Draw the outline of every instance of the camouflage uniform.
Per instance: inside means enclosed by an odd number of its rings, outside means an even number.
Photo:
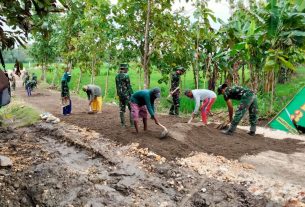
[[[232,122],[230,128],[231,131],[235,131],[236,128],[238,124],[248,109],[249,111],[250,131],[255,133],[256,129],[257,119],[258,108],[256,94],[255,96],[254,92],[249,89],[237,86],[232,86],[234,87],[227,87],[225,90],[224,95],[224,99],[226,100],[231,99],[236,100],[240,100],[240,104],[235,114]]]
[[[172,94],[173,102],[171,106],[169,114],[172,115],[179,115],[180,98],[180,91],[179,89],[174,93]],[[176,72],[172,74],[171,81],[171,87],[170,91],[174,91],[178,86],[179,88],[180,82],[180,77],[181,75]]]
[[[37,77],[33,72],[32,77],[33,88],[37,88]]]
[[[117,94],[119,98],[120,115],[121,121],[121,125],[124,126],[125,126],[125,119],[124,115],[126,110],[126,106],[128,107],[129,111],[130,112],[131,112],[130,103],[130,99],[133,92],[131,85],[129,76],[127,73],[121,72],[116,76],[115,81],[116,79],[116,84]],[[130,115],[130,121],[131,125],[133,125],[133,121]]]

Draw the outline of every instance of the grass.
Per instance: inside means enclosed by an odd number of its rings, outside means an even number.
[[[297,92],[301,88],[305,85],[305,67],[299,67],[296,74],[291,81],[283,85],[279,84],[276,85],[274,105],[272,114],[269,112],[270,106],[270,94],[258,94],[258,100],[260,115],[262,117],[268,118],[273,116],[283,108],[293,97]],[[170,105],[166,99],[170,88],[169,84],[163,83],[158,83],[158,80],[162,78],[161,73],[156,70],[152,70],[151,77],[151,87],[160,87],[162,96],[160,101],[161,109],[162,112],[168,112]],[[139,90],[143,85],[143,73],[139,74],[139,69],[131,63],[129,73],[133,89],[135,91]],[[104,99],[107,102],[117,102],[116,98],[115,77],[118,71],[113,70],[109,72],[109,81],[107,95]],[[62,74],[63,74],[63,69],[58,69],[56,75],[54,65],[50,67],[47,73],[47,82],[51,83],[55,75],[55,83],[59,88]],[[193,76],[191,71],[187,71],[181,78],[182,86],[182,90],[195,88],[194,85]],[[182,113],[190,113],[194,108],[194,102],[186,97],[182,93],[181,97],[180,108]],[[105,95],[105,86],[107,71],[107,66],[100,67],[99,75],[95,79],[95,84],[99,85],[102,88],[103,96]],[[80,69],[76,68],[72,72],[72,78],[70,84],[71,91],[76,91],[78,79],[80,73]],[[216,101],[213,107],[213,110],[226,110],[226,104],[222,96],[219,96]],[[84,85],[90,83],[90,73],[82,74],[82,78],[80,88]],[[35,72],[39,77],[41,74],[41,69],[31,69],[31,72]],[[85,92],[80,91],[79,95],[85,98],[86,96]],[[202,80],[199,88],[206,88],[207,82],[205,87]],[[250,77],[248,71],[246,71],[246,77]],[[238,103],[238,101],[233,101],[235,107]]]
[[[12,103],[8,105],[1,108],[0,109],[0,122],[2,126],[9,126],[14,128],[19,127],[28,126],[35,123],[39,120],[39,115],[37,111],[25,105],[23,102],[13,99]]]

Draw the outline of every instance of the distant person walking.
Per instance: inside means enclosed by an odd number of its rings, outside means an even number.
[[[16,88],[16,79],[13,72],[10,74],[10,76],[11,88],[14,92]]]
[[[27,93],[27,96],[31,96],[32,94],[31,95],[32,89],[32,82],[29,78],[26,82],[25,80],[25,89]]]
[[[125,116],[126,106],[127,106],[129,110],[130,120],[130,125],[132,126],[134,125],[131,114],[130,99],[133,92],[131,85],[130,80],[128,73],[128,64],[120,64],[120,68],[119,72],[116,76],[115,78],[116,84],[117,95],[119,99],[120,117],[121,122],[121,126],[124,127],[126,126],[125,121]]]
[[[154,123],[159,124],[159,122],[155,115],[155,110],[154,103],[157,98],[160,98],[160,89],[158,88],[152,88],[154,89],[146,90],[141,90],[134,93],[131,97],[131,104],[132,116],[133,118],[136,131],[138,134],[138,118],[142,118],[144,126],[144,131],[148,130],[147,129],[147,123],[148,115],[147,111],[148,111],[152,119],[156,122]]]
[[[208,116],[213,105],[216,100],[217,96],[213,91],[205,89],[196,89],[194,90],[186,90],[185,93],[186,96],[194,100],[196,105],[195,104],[195,108],[191,116],[191,119],[187,122],[190,123],[191,123],[195,116],[198,112],[200,106],[200,110],[203,124],[207,126],[207,122]],[[201,108],[200,105],[201,101],[202,103]]]
[[[71,79],[71,75],[70,73],[66,71],[63,75],[62,77],[61,84],[61,95],[63,111],[63,115],[70,115],[72,111],[72,102],[70,96],[69,87],[68,83],[69,83]],[[33,77],[33,82],[34,80],[34,75]]]
[[[37,86],[38,80],[37,82],[38,79],[35,73],[32,73],[32,89],[35,88],[37,88]]]
[[[87,95],[89,102],[89,113],[96,113],[101,112],[102,108],[102,104],[101,89],[99,86],[95,85],[86,85],[83,87],[83,91],[87,93]]]

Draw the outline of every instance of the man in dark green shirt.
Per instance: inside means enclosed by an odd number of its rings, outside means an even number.
[[[223,95],[228,107],[229,113],[229,120],[231,124],[228,130],[224,130],[223,133],[229,135],[230,135],[235,131],[238,124],[246,112],[248,109],[249,111],[250,130],[248,133],[249,135],[254,136],[256,131],[257,118],[258,108],[256,94],[255,96],[254,92],[249,89],[238,86],[228,87],[228,85],[226,84],[222,84],[218,89],[218,95]],[[235,100],[240,100],[240,104],[233,118],[233,110],[232,99]]]
[[[156,99],[160,97],[160,89],[158,88],[154,88],[150,90],[142,90],[138,91],[131,96],[131,108],[132,118],[133,118],[136,131],[138,134],[138,119],[141,118],[143,119],[144,129],[145,132],[147,129],[147,121],[148,115],[147,111],[148,111],[152,119],[156,122],[154,123],[159,124],[158,120],[155,115],[154,103]]]
[[[120,116],[121,122],[121,126],[125,127],[125,116],[126,106],[128,107],[130,114],[130,123],[132,127],[133,125],[133,121],[131,116],[130,99],[130,98],[133,93],[133,91],[131,85],[129,76],[127,72],[128,72],[128,64],[120,64],[120,70],[118,74],[117,74],[115,78],[116,84],[117,95],[119,99]]]

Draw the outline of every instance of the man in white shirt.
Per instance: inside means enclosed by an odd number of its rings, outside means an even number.
[[[192,114],[191,119],[187,122],[190,123],[191,123],[195,116],[198,112],[200,107],[201,114],[202,118],[202,121],[204,125],[207,125],[207,121],[208,115],[212,107],[212,106],[216,100],[217,96],[213,91],[205,89],[197,89],[193,90],[187,90],[185,91],[185,95],[191,99],[194,99],[195,103],[196,103],[195,108]],[[201,108],[200,105],[201,101],[202,103]]]

